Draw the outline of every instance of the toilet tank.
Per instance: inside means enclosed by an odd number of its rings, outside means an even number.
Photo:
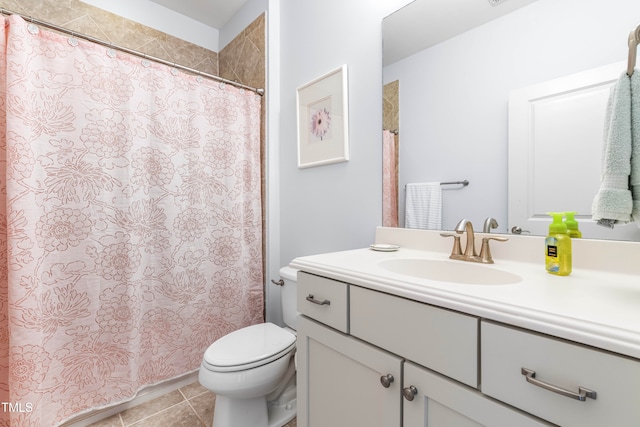
[[[294,330],[296,330],[297,314],[297,270],[287,266],[288,267],[283,267],[279,270],[279,274],[284,283],[284,284],[281,288],[281,302],[284,324]]]

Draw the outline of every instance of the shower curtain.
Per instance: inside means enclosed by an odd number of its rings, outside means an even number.
[[[260,97],[254,93],[190,75],[97,45],[40,29],[16,16],[2,19],[0,71],[0,426],[53,426],[80,413],[131,399],[141,388],[197,370],[205,350],[215,339],[237,328],[263,321],[260,149]]]
[[[383,132],[383,223],[382,225],[386,227],[398,227],[398,168],[397,136],[394,132],[385,129]]]

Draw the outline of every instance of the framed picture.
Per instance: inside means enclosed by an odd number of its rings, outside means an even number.
[[[342,66],[302,86],[297,89],[298,150],[298,168],[304,168],[341,162],[349,161],[348,127],[348,108],[347,65]]]

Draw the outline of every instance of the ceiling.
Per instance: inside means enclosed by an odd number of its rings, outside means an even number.
[[[391,63],[501,16],[528,4],[536,0],[415,0],[385,19],[383,28],[384,42],[384,56],[385,64]],[[216,29],[221,30],[227,23],[249,0],[151,0],[151,1]],[[497,3],[496,7],[490,4]]]
[[[226,24],[248,0],[150,0],[156,3],[195,20],[217,29],[223,28]]]

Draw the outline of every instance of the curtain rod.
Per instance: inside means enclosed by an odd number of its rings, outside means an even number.
[[[256,88],[230,80],[181,65],[131,49],[98,39],[91,36],[75,32],[60,26],[30,17],[26,18],[22,15],[0,7],[0,14],[5,15],[15,15],[20,17],[27,22],[44,27],[103,46],[117,50],[151,61],[159,63],[203,77],[255,92],[261,96],[263,96],[265,92],[263,88]]]

